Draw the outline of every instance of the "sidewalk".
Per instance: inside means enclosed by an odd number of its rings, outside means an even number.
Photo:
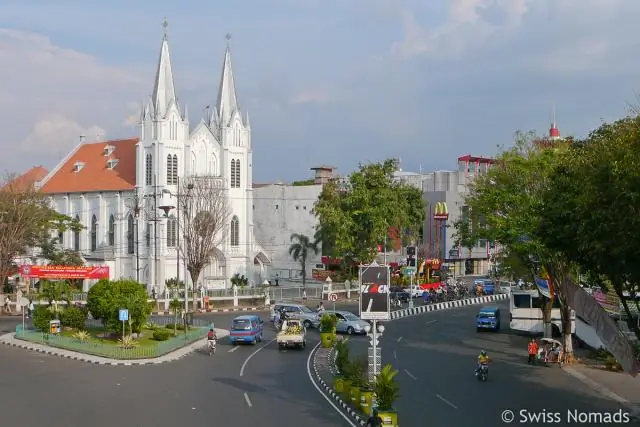
[[[633,377],[628,374],[608,371],[587,365],[578,364],[564,367],[565,372],[579,380],[606,398],[616,401],[633,413],[640,420],[640,376]]]

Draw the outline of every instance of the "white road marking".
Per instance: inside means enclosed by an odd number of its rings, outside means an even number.
[[[365,311],[365,312],[369,312],[371,311],[373,299],[370,299],[366,310]]]
[[[245,400],[247,404],[250,408],[252,407],[252,403],[247,393],[245,392],[244,394]]]
[[[455,409],[458,409],[458,407],[454,404],[440,395],[438,394],[436,394],[436,397],[446,404],[450,406]]]
[[[310,352],[307,361],[307,372],[309,379],[314,387],[317,391],[329,404],[346,422],[350,427],[358,427],[342,410],[338,408],[335,404],[320,388],[316,383],[313,377],[311,367],[311,361],[314,354],[317,349],[322,343],[318,343]]]
[[[430,326],[437,322],[439,320],[432,320],[428,322],[425,324],[428,326]]]
[[[400,337],[397,339],[397,343],[399,343],[402,339],[402,337]]]
[[[404,371],[408,376],[414,380],[417,380],[417,377],[416,377],[406,369],[404,369]]]
[[[239,347],[238,346],[234,346],[234,347],[227,351],[230,353],[231,353],[239,349]]]
[[[276,341],[276,338],[273,339],[256,350],[247,357],[241,367],[239,375],[242,377],[244,375],[244,371],[246,367],[246,366],[251,359],[253,357],[259,352],[272,343]]]
[[[394,360],[397,360],[397,354],[395,350],[394,349],[393,354]]]

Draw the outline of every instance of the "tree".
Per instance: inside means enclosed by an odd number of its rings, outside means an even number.
[[[640,194],[640,176],[638,172],[640,161],[637,156],[638,144],[640,140],[640,116],[631,116],[610,124],[605,123],[591,133],[587,139],[576,144],[563,156],[552,177],[550,190],[546,193],[545,204],[547,208],[542,214],[542,219],[538,233],[548,247],[561,251],[569,259],[579,265],[581,270],[592,275],[606,277],[621,301],[628,318],[632,316],[624,294],[627,290],[633,295],[640,280],[640,253],[637,249],[637,237],[640,233],[640,220],[638,213]]]
[[[120,309],[129,309],[129,320],[133,332],[140,332],[152,311],[152,307],[147,298],[147,293],[143,286],[136,282],[131,280],[123,280],[111,281],[103,279],[90,288],[87,297],[87,308],[94,318],[100,319],[107,328],[112,332],[116,332],[120,331],[122,326],[118,315]]]
[[[543,197],[549,185],[550,175],[564,146],[552,148],[540,143],[535,134],[517,132],[514,147],[503,151],[496,159],[496,163],[485,175],[477,177],[470,187],[469,192],[465,197],[465,203],[470,209],[469,219],[462,218],[455,223],[457,234],[456,238],[461,245],[468,248],[480,239],[486,239],[492,242],[498,242],[510,256],[515,258],[532,272],[540,275],[544,270],[550,274],[564,274],[569,267],[559,252],[550,250],[537,237],[540,221],[540,213],[546,208]],[[545,324],[545,336],[552,336],[551,313],[553,299],[547,299],[543,309],[543,320]],[[572,353],[570,327],[565,329],[565,348],[568,355]],[[563,307],[568,322],[570,311],[569,307]]]
[[[44,280],[40,280],[39,298],[47,300],[50,307],[54,301],[66,301],[67,307],[71,306],[71,296],[72,290],[69,284],[66,280],[54,281]]]
[[[14,175],[8,175],[0,186],[0,283],[14,271],[13,260],[18,256],[23,255],[28,248],[38,246],[44,235],[48,235],[62,217],[51,209],[45,196],[36,189],[32,183],[28,183]]]
[[[423,224],[425,216],[425,210],[421,190],[394,179],[396,162],[391,159],[384,162],[360,165],[358,170],[352,173],[344,183],[335,181],[325,184],[321,193],[314,206],[314,212],[318,218],[317,236],[321,241],[324,254],[362,263],[369,263],[376,257],[378,245],[383,243],[392,226],[401,231],[405,241],[415,241]]]
[[[195,287],[203,269],[211,263],[229,231],[232,238],[232,246],[246,243],[239,241],[239,229],[229,224],[230,210],[228,203],[228,195],[221,180],[216,177],[192,177],[183,180],[179,207],[184,213],[181,217],[180,225],[185,242],[184,246],[178,245],[187,264],[186,268],[190,275],[193,285],[193,305],[196,306],[196,298]]]
[[[170,311],[172,312],[174,316],[174,320],[173,324],[174,328],[174,336],[178,335],[177,334],[178,314],[183,310],[184,306],[179,300],[174,298],[170,301],[169,306]]]
[[[293,259],[300,264],[302,275],[302,280],[303,288],[306,288],[306,269],[307,263],[310,253],[317,255],[319,251],[317,242],[309,240],[309,237],[303,234],[293,233],[290,237],[291,244],[289,248],[289,254]]]

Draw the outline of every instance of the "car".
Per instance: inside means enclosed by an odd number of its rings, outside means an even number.
[[[417,285],[413,285],[408,288],[404,288],[403,291],[404,292],[408,293],[413,298],[418,298],[422,296],[424,290],[419,286]]]
[[[313,311],[303,304],[295,304],[280,302],[272,306],[270,310],[270,318],[272,322],[276,321],[277,314],[284,308],[289,318],[301,320],[305,328],[318,328],[320,323],[320,318],[317,312]]]
[[[242,315],[244,316],[239,316],[233,319],[229,334],[229,339],[233,346],[239,343],[249,343],[254,345],[262,341],[263,327],[263,322],[258,315]]]
[[[369,326],[369,323],[361,319],[356,315],[350,312],[346,311],[326,311],[330,314],[335,314],[338,320],[336,327],[336,332],[350,334],[348,335],[361,334],[366,334],[366,327]]]
[[[396,299],[400,301],[402,303],[408,303],[409,299],[411,298],[411,294],[402,290],[398,290],[400,291],[394,291],[390,292],[389,296],[392,300]]]
[[[500,317],[501,313],[499,308],[494,306],[483,306],[479,311],[476,317],[476,330],[479,332],[485,330],[491,330],[499,333],[501,322]]]

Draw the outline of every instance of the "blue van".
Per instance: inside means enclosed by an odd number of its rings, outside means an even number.
[[[501,325],[500,316],[500,308],[493,306],[483,306],[479,311],[476,317],[476,328],[478,332],[485,330],[491,330],[497,332],[500,330],[500,323]]]
[[[263,327],[264,323],[258,315],[242,315],[244,316],[239,316],[233,319],[229,335],[229,339],[233,346],[239,343],[250,343],[255,345],[257,342],[261,342],[263,337]]]

